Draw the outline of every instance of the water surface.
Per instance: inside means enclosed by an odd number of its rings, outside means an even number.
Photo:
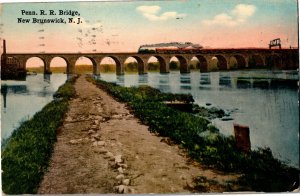
[[[21,122],[30,119],[35,113],[39,111],[48,103],[53,100],[53,95],[56,91],[60,85],[61,85],[66,81],[67,75],[63,74],[56,74],[48,75],[39,74],[35,75],[27,76],[26,81],[12,81],[14,80],[1,81],[1,135],[2,139],[8,138],[15,129],[20,126]]]

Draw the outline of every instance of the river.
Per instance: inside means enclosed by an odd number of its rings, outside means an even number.
[[[270,147],[274,156],[294,166],[299,166],[299,112],[297,103],[298,99],[297,87],[294,85],[286,84],[282,80],[279,84],[277,79],[287,79],[298,80],[298,76],[297,72],[277,72],[258,70],[260,71],[244,71],[216,72],[206,73],[192,72],[189,74],[181,74],[178,72],[170,72],[169,74],[149,73],[147,75],[127,74],[123,76],[117,76],[114,74],[101,74],[100,78],[107,81],[115,82],[124,86],[134,86],[146,84],[159,89],[164,92],[181,93],[188,93],[192,94],[197,104],[201,106],[222,108],[228,113],[233,120],[224,121],[220,119],[213,120],[213,124],[217,126],[224,135],[233,135],[233,123],[250,126],[250,134],[252,150],[261,147]]]
[[[284,84],[277,84],[275,79],[288,79],[298,80],[297,72],[278,72],[264,71],[260,71],[241,71],[205,73],[193,72],[189,74],[181,74],[177,71],[168,74],[152,73],[151,72],[146,75],[130,74],[126,74],[123,76],[117,76],[113,73],[101,74],[100,78],[107,81],[115,82],[124,86],[135,86],[145,84],[159,89],[164,92],[181,93],[188,93],[192,94],[197,104],[201,106],[222,108],[228,113],[233,120],[223,121],[219,118],[212,121],[220,130],[223,134],[228,135],[233,134],[233,123],[243,124],[250,127],[250,134],[252,149],[259,147],[270,147],[275,156],[291,165],[298,166],[299,162],[299,112],[297,103],[298,99],[297,87]],[[52,95],[65,81],[67,76],[63,74],[57,74],[47,75],[39,74],[35,76],[28,76],[26,81],[1,81],[1,133],[2,139],[6,139],[11,135],[12,131],[18,127],[21,122],[28,119],[53,99]]]
[[[53,94],[55,93],[59,86],[63,84],[67,79],[67,75],[63,74],[56,74],[48,75],[39,74],[27,76],[26,81],[12,81],[14,80],[1,81],[1,135],[2,141],[10,136],[14,130],[20,126],[21,122],[30,119],[35,113],[39,111],[48,103],[53,100]]]

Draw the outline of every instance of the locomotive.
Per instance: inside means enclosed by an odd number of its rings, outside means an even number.
[[[182,43],[178,42],[173,42],[169,43],[164,43],[148,45],[141,45],[139,48],[138,53],[145,54],[176,54],[195,53],[199,53],[203,47],[202,46],[198,44],[194,44],[190,42],[186,42]]]

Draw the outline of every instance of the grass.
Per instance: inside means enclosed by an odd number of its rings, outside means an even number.
[[[56,141],[56,130],[61,124],[64,118],[64,115],[68,108],[68,100],[75,95],[75,90],[72,84],[75,82],[76,78],[72,78],[59,88],[54,95],[55,99],[44,107],[41,111],[37,112],[31,119],[22,123],[20,127],[15,130],[6,145],[2,153],[2,189],[5,194],[33,194],[37,193],[38,187],[44,173],[47,169],[53,148],[53,145]]]
[[[99,87],[105,90],[120,101],[128,103],[134,113],[144,124],[148,125],[151,132],[156,132],[163,136],[167,136],[179,145],[187,149],[190,156],[201,163],[213,168],[227,172],[241,173],[241,178],[235,183],[239,185],[241,191],[246,190],[270,192],[276,192],[289,191],[294,182],[299,182],[299,170],[291,167],[273,157],[271,150],[268,148],[264,148],[253,150],[247,154],[241,152],[236,148],[234,136],[226,137],[219,133],[219,129],[210,124],[210,120],[206,120],[208,116],[204,114],[196,116],[189,113],[182,112],[169,107],[161,102],[166,101],[178,100],[185,102],[193,102],[191,95],[179,95],[167,93],[161,93],[160,91],[147,86],[135,87],[122,87],[115,84],[97,80],[98,81],[91,80]],[[204,190],[199,189],[200,192]]]

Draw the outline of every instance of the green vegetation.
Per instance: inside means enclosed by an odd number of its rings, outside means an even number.
[[[121,101],[127,102],[135,114],[144,124],[148,125],[150,131],[159,133],[162,136],[168,136],[176,143],[184,147],[192,158],[210,167],[216,168],[223,171],[230,172],[240,173],[241,177],[238,182],[233,182],[239,185],[240,190],[247,190],[271,192],[275,192],[288,191],[293,183],[297,181],[299,176],[299,170],[288,166],[272,156],[270,149],[266,148],[251,151],[247,154],[241,152],[236,148],[234,136],[226,137],[219,133],[219,130],[215,127],[205,118],[205,114],[197,116],[176,110],[165,105],[162,101],[172,101],[176,100],[185,102],[189,102],[193,101],[191,95],[186,95],[166,94],[147,86],[135,87],[128,88],[119,86],[113,83],[109,83],[98,80],[95,83],[101,88],[105,90]],[[201,185],[200,187],[198,191],[201,191]]]
[[[171,70],[177,70],[179,67],[179,62],[175,61],[171,61],[169,64],[170,71]]]
[[[125,72],[138,72],[138,63],[136,62],[132,62],[125,64]]]
[[[2,153],[2,187],[5,194],[32,194],[37,193],[38,186],[48,166],[50,157],[53,150],[53,145],[56,140],[56,131],[63,121],[65,112],[67,111],[68,105],[68,100],[75,95],[75,90],[72,84],[75,82],[76,78],[74,76],[58,89],[54,96],[55,99],[44,107],[41,111],[36,113],[31,119],[22,123],[20,127],[15,130],[6,145]]]
[[[76,65],[75,70],[76,73],[79,74],[91,73],[93,72],[93,68],[92,65]],[[67,68],[65,67],[67,66],[60,66],[58,67],[51,67],[51,69],[50,69],[52,73],[65,73]],[[31,72],[42,73],[44,73],[44,67],[42,66],[38,67],[27,67],[27,70]],[[104,66],[106,66],[105,64]]]
[[[160,69],[160,64],[157,62],[151,62],[149,63],[148,64],[148,71],[159,71]]]

